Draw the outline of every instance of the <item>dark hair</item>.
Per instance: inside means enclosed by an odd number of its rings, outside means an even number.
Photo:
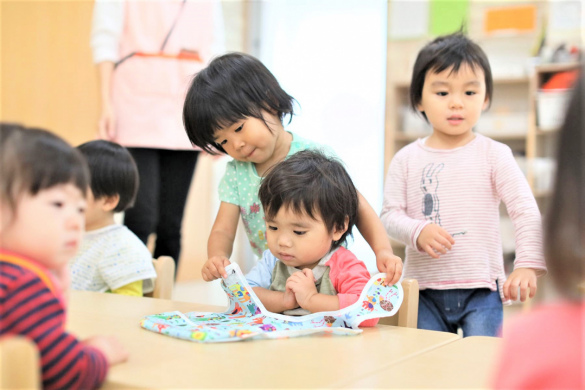
[[[126,148],[116,143],[103,140],[97,140],[88,142],[78,146],[79,151],[83,154],[88,163],[90,174],[90,183],[92,192],[95,199],[119,195],[120,199],[113,212],[120,212],[125,210],[133,205],[139,185],[139,177],[136,165],[134,160]]]
[[[476,68],[481,68],[485,74],[486,97],[491,105],[493,91],[493,82],[490,64],[486,55],[479,45],[476,44],[460,32],[453,34],[439,37],[428,44],[419,52],[415,62],[410,87],[410,103],[411,107],[414,111],[418,112],[417,106],[421,103],[424,84],[426,76],[428,72],[439,73],[447,69],[452,68],[451,73],[458,72],[462,64],[468,64],[473,70]],[[422,112],[422,116],[428,121],[426,114]]]
[[[259,60],[249,55],[241,53],[229,53],[216,58],[204,69],[194,76],[187,93],[183,109],[183,121],[188,137],[193,144],[212,154],[225,153],[224,149],[215,142],[214,134],[221,128],[225,128],[246,117],[253,117],[264,121],[268,130],[272,131],[262,116],[262,110],[274,114],[283,122],[285,116],[290,115],[292,120],[294,99],[283,90],[274,76]]]
[[[58,136],[42,129],[34,128],[26,128],[20,124],[0,123],[0,198],[5,201],[14,213],[17,208],[17,200],[24,192],[34,196],[43,190],[62,184],[73,183],[86,197],[89,180],[89,172],[84,159],[79,152]]]
[[[273,219],[282,207],[286,207],[299,214],[304,213],[316,220],[316,215],[320,215],[328,231],[332,232],[335,228],[343,230],[347,218],[349,219],[347,231],[340,238],[337,242],[332,243],[331,250],[343,243],[357,221],[358,199],[357,191],[350,177],[341,163],[335,159],[327,157],[320,152],[312,150],[304,150],[296,153],[289,158],[271,168],[260,185],[259,196],[267,220]]]
[[[579,283],[585,283],[585,128],[583,109],[585,105],[585,69],[581,68],[581,76],[573,93],[559,137],[556,175],[553,195],[548,210],[544,225],[545,236],[544,247],[548,270],[558,290],[569,299],[582,299],[584,295],[579,295],[578,288]]]

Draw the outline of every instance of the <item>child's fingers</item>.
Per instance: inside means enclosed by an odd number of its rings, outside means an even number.
[[[509,291],[510,281],[509,279],[504,283],[503,288],[503,292],[505,300],[509,300],[510,298]]]
[[[430,243],[431,247],[438,252],[442,254],[446,254],[447,253],[447,249],[439,242],[435,240]]]
[[[437,258],[441,257],[435,252],[431,246],[427,244],[423,248],[423,250],[433,258],[439,259]]]
[[[528,283],[528,281],[522,281],[520,284],[520,300],[521,302],[525,302],[527,298],[529,288]]]
[[[529,297],[532,298],[534,297],[537,291],[537,283],[536,279],[532,280],[531,280],[529,284],[530,292],[530,293]]]
[[[385,285],[390,285],[394,284],[392,282],[395,277],[396,267],[395,263],[391,263],[390,261],[386,261],[385,268],[384,272],[386,273],[386,278],[384,282]]]
[[[442,235],[440,235],[436,237],[436,241],[441,245],[448,250],[451,250],[452,248],[452,241]]]
[[[446,239],[451,245],[455,244],[455,240],[453,236],[443,228],[439,228],[438,232],[441,237]]]

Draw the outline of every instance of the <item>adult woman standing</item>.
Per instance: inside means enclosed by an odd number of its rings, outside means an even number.
[[[100,138],[116,142],[128,148],[135,160],[139,170],[140,186],[134,207],[126,211],[124,223],[146,244],[150,233],[157,233],[154,256],[170,255],[178,265],[181,248],[181,226],[187,196],[199,152],[193,149],[182,126],[181,115],[185,92],[191,77],[205,66],[213,56],[222,52],[224,43],[221,5],[217,2],[194,2],[183,0],[132,1],[117,1],[95,0],[91,40],[94,62],[98,66],[102,107],[99,125]]]

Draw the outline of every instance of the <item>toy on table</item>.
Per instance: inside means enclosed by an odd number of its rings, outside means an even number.
[[[238,341],[249,339],[268,339],[296,337],[318,333],[324,333],[340,335],[354,335],[363,332],[358,327],[361,322],[368,319],[392,316],[397,312],[403,300],[403,289],[399,283],[392,286],[383,286],[385,274],[381,273],[371,278],[364,288],[357,302],[341,310],[330,312],[323,312],[302,316],[289,316],[273,313],[266,310],[247,282],[238,265],[233,263],[225,268],[228,276],[222,280],[221,286],[228,296],[229,304],[228,310],[222,313],[198,312],[182,313],[177,311],[151,315],[142,319],[140,325],[146,329],[173,337],[204,343]]]

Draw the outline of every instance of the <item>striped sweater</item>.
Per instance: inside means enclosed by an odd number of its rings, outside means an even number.
[[[0,336],[11,335],[22,335],[34,341],[39,349],[41,362],[43,387],[47,389],[85,389],[98,387],[105,378],[108,366],[105,356],[97,349],[87,346],[65,331],[65,308],[58,289],[49,273],[40,264],[9,252],[0,250]]]
[[[541,218],[538,207],[526,180],[514,159],[509,147],[478,134],[472,141],[461,147],[448,150],[440,150],[427,147],[421,139],[409,144],[398,152],[391,162],[385,185],[383,206],[381,218],[389,235],[407,245],[404,273],[405,277],[417,279],[421,289],[489,288],[494,292],[498,281],[503,301],[502,289],[506,276],[504,271],[499,218],[499,204],[503,201],[515,227],[516,253],[514,268],[534,268],[540,275],[546,271],[542,248]],[[421,231],[428,223],[436,223],[454,236],[455,244],[450,251],[436,259],[417,249],[416,242]]]

